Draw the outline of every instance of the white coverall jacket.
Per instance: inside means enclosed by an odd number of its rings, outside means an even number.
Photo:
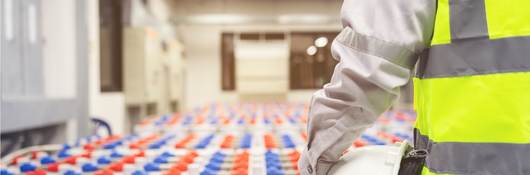
[[[374,123],[379,115],[389,108],[398,96],[400,88],[408,82],[419,54],[429,46],[433,31],[436,5],[436,0],[344,0],[341,12],[341,17],[344,28],[332,43],[332,55],[339,62],[336,66],[330,83],[314,94],[311,103],[308,126],[309,142],[299,161],[299,170],[302,175],[322,175],[327,173],[332,165],[339,159],[341,155],[363,131]]]

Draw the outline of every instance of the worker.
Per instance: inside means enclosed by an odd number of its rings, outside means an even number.
[[[415,126],[414,150],[426,150],[425,160],[419,161],[420,167],[416,174],[501,175],[530,175],[530,1],[522,0],[344,0],[341,12],[343,29],[332,43],[332,56],[339,61],[335,68],[331,81],[313,95],[309,115],[308,130],[309,140],[298,163],[301,175],[324,175],[338,161],[341,155],[362,132],[376,121],[377,117],[390,107],[399,95],[401,89],[413,75],[414,91],[414,106],[418,116]]]

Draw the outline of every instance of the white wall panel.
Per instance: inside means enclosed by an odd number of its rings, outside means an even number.
[[[289,47],[287,42],[283,41],[270,41],[266,42],[262,41],[240,41],[235,44],[236,73],[237,91],[238,93],[247,95],[274,94],[286,95],[288,91],[288,69]]]
[[[42,32],[43,46],[42,48],[44,72],[44,91],[46,96],[52,98],[73,98],[76,94],[76,38],[75,34],[76,30],[75,25],[75,1],[67,0],[46,0],[41,3],[42,14],[39,14],[42,21]]]
[[[278,32],[293,31],[338,31],[341,27],[339,23],[335,25],[210,25],[206,27],[201,25],[183,25],[179,26],[178,30],[185,48],[185,56],[184,97],[184,106],[189,109],[210,102],[219,101],[234,102],[238,101],[238,95],[236,91],[223,91],[221,88],[221,70],[220,45],[215,43],[220,43],[220,36],[223,31],[232,32],[239,32],[274,31]],[[308,102],[311,97],[312,90],[306,91],[288,91],[287,100],[292,101],[301,101]]]

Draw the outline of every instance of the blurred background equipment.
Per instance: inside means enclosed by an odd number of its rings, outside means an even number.
[[[1,91],[0,116],[1,157],[23,152],[22,156],[1,164],[2,169],[13,173],[45,170],[65,173],[70,170],[75,173],[105,170],[128,172],[154,170],[154,160],[160,156],[171,160],[166,165],[184,166],[175,162],[187,162],[192,173],[213,173],[204,169],[214,155],[212,169],[226,171],[237,159],[248,164],[248,172],[261,172],[267,174],[296,174],[297,167],[294,163],[307,136],[304,130],[307,117],[307,106],[313,93],[329,81],[337,61],[331,55],[333,40],[342,27],[339,15],[342,1],[336,0],[62,0],[0,0],[0,61]],[[401,100],[392,108],[396,111],[382,115],[381,122],[352,144],[356,147],[367,145],[381,145],[410,139],[410,126],[415,114],[411,113],[412,87],[408,85],[402,91]],[[267,166],[254,169],[253,161]],[[169,153],[162,153],[165,148],[171,148]],[[253,153],[254,148],[264,149]],[[44,148],[38,145],[53,145]],[[203,151],[212,148],[214,152]]]
[[[87,44],[86,6],[80,2],[63,0],[57,1],[46,1],[26,0],[22,1],[12,0],[2,0],[2,28],[1,85],[1,122],[2,156],[14,149],[38,144],[66,142],[68,138],[72,138],[89,134],[89,78]]]

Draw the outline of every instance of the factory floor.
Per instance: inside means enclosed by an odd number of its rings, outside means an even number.
[[[198,107],[193,110],[178,114],[163,115],[144,119],[134,126],[134,133],[129,135],[95,135],[79,139],[73,143],[66,143],[60,146],[36,147],[26,150],[21,154],[11,158],[8,162],[1,165],[2,174],[63,174],[67,175],[84,174],[94,174],[105,175],[118,173],[140,175],[146,174],[193,175],[248,175],[299,175],[297,164],[298,159],[308,137],[306,130],[306,126],[308,119],[308,105],[303,103],[240,103],[234,104],[214,103]],[[384,145],[406,140],[410,142],[412,138],[412,125],[415,120],[415,114],[410,110],[393,110],[383,114],[373,127],[369,128],[361,137],[352,143],[352,148],[370,145]]]

